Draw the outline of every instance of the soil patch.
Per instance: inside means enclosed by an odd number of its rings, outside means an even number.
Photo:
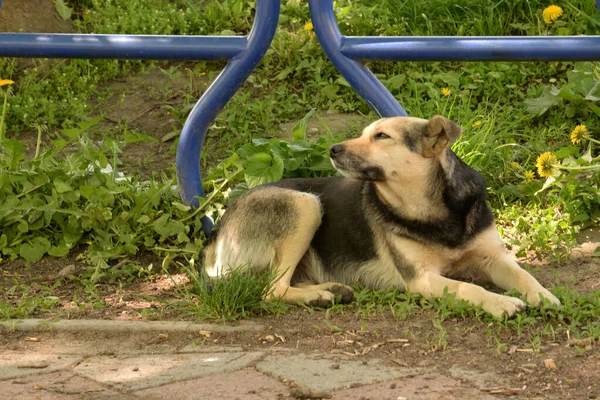
[[[16,33],[20,32],[29,33],[70,33],[75,32],[72,22],[69,20],[63,20],[57,13],[52,0],[4,0],[0,9],[0,32],[9,32]]]

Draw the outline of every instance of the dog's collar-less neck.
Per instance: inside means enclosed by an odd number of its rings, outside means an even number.
[[[383,207],[390,212],[400,218],[414,220],[419,220],[422,218],[415,217],[410,214],[404,203],[406,200],[400,196],[396,196],[397,202],[396,206],[388,201],[378,186],[375,182],[367,182],[372,188],[370,189],[374,192],[373,194]],[[439,218],[432,216],[425,216],[426,219]],[[427,199],[422,199],[425,201]],[[423,206],[425,204],[420,204]]]
[[[466,214],[461,214],[452,212],[445,218],[438,218],[426,220],[422,220],[405,217],[397,213],[380,195],[376,187],[372,182],[367,182],[365,189],[366,199],[371,202],[375,206],[376,212],[374,216],[377,220],[385,224],[397,235],[423,243],[437,243],[452,248],[456,248],[466,245],[482,228],[487,226],[494,220],[488,208],[484,206],[480,211],[479,222],[478,226],[468,231],[466,221]]]

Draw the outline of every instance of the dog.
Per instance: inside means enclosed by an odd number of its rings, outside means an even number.
[[[450,278],[467,267],[474,268],[503,290],[517,289],[531,306],[539,306],[547,302],[558,305],[559,300],[526,271],[506,252],[486,200],[486,184],[482,175],[465,164],[448,146],[461,135],[461,127],[441,115],[428,120],[410,117],[381,118],[364,129],[361,136],[329,147],[331,162],[341,176],[326,178],[308,178],[288,179],[250,189],[227,209],[205,251],[205,272],[212,278],[226,275],[233,267],[255,272],[271,268],[277,276],[268,297],[292,304],[302,303],[312,306],[329,306],[336,298],[344,304],[353,301],[352,284],[359,284],[374,289],[407,289],[428,298],[454,294],[496,317],[511,316],[525,309],[528,304],[517,298],[491,292],[480,286]]]

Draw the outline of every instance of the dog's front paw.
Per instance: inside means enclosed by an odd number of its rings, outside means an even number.
[[[525,310],[528,304],[517,298],[508,296],[500,295],[494,295],[491,300],[481,305],[483,309],[497,318],[500,318],[504,315],[511,317],[518,312]]]
[[[329,291],[325,290],[310,290],[305,292],[304,298],[302,302],[308,306],[313,307],[319,307],[323,308],[328,307],[332,305],[335,299],[335,295]]]
[[[546,300],[553,305],[561,305],[560,300],[555,296],[548,290],[542,287],[539,289],[530,291],[526,293],[527,302],[531,305],[535,307],[539,307],[543,305]]]
[[[348,286],[338,283],[331,283],[327,290],[332,293],[337,297],[339,297],[339,302],[342,304],[347,304],[351,303],[354,299],[354,293],[352,288]]]

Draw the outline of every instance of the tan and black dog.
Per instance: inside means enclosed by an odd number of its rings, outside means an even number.
[[[286,180],[250,189],[227,210],[206,250],[206,270],[209,276],[218,277],[237,267],[258,271],[271,267],[279,277],[272,289],[271,296],[285,302],[324,306],[330,304],[338,294],[345,303],[353,299],[352,289],[346,285],[358,283],[374,289],[391,288],[409,289],[426,297],[443,296],[445,290],[482,308],[494,316],[512,315],[526,308],[526,303],[516,298],[490,292],[479,286],[447,278],[467,267],[475,268],[504,290],[515,289],[525,295],[529,304],[539,307],[545,297],[551,304],[560,304],[559,300],[519,265],[505,250],[486,202],[486,186],[483,176],[462,162],[448,147],[461,133],[459,126],[442,116],[436,116],[430,120],[408,117],[397,117],[378,120],[367,127],[359,138],[333,145],[330,149],[331,161],[342,177]]]

